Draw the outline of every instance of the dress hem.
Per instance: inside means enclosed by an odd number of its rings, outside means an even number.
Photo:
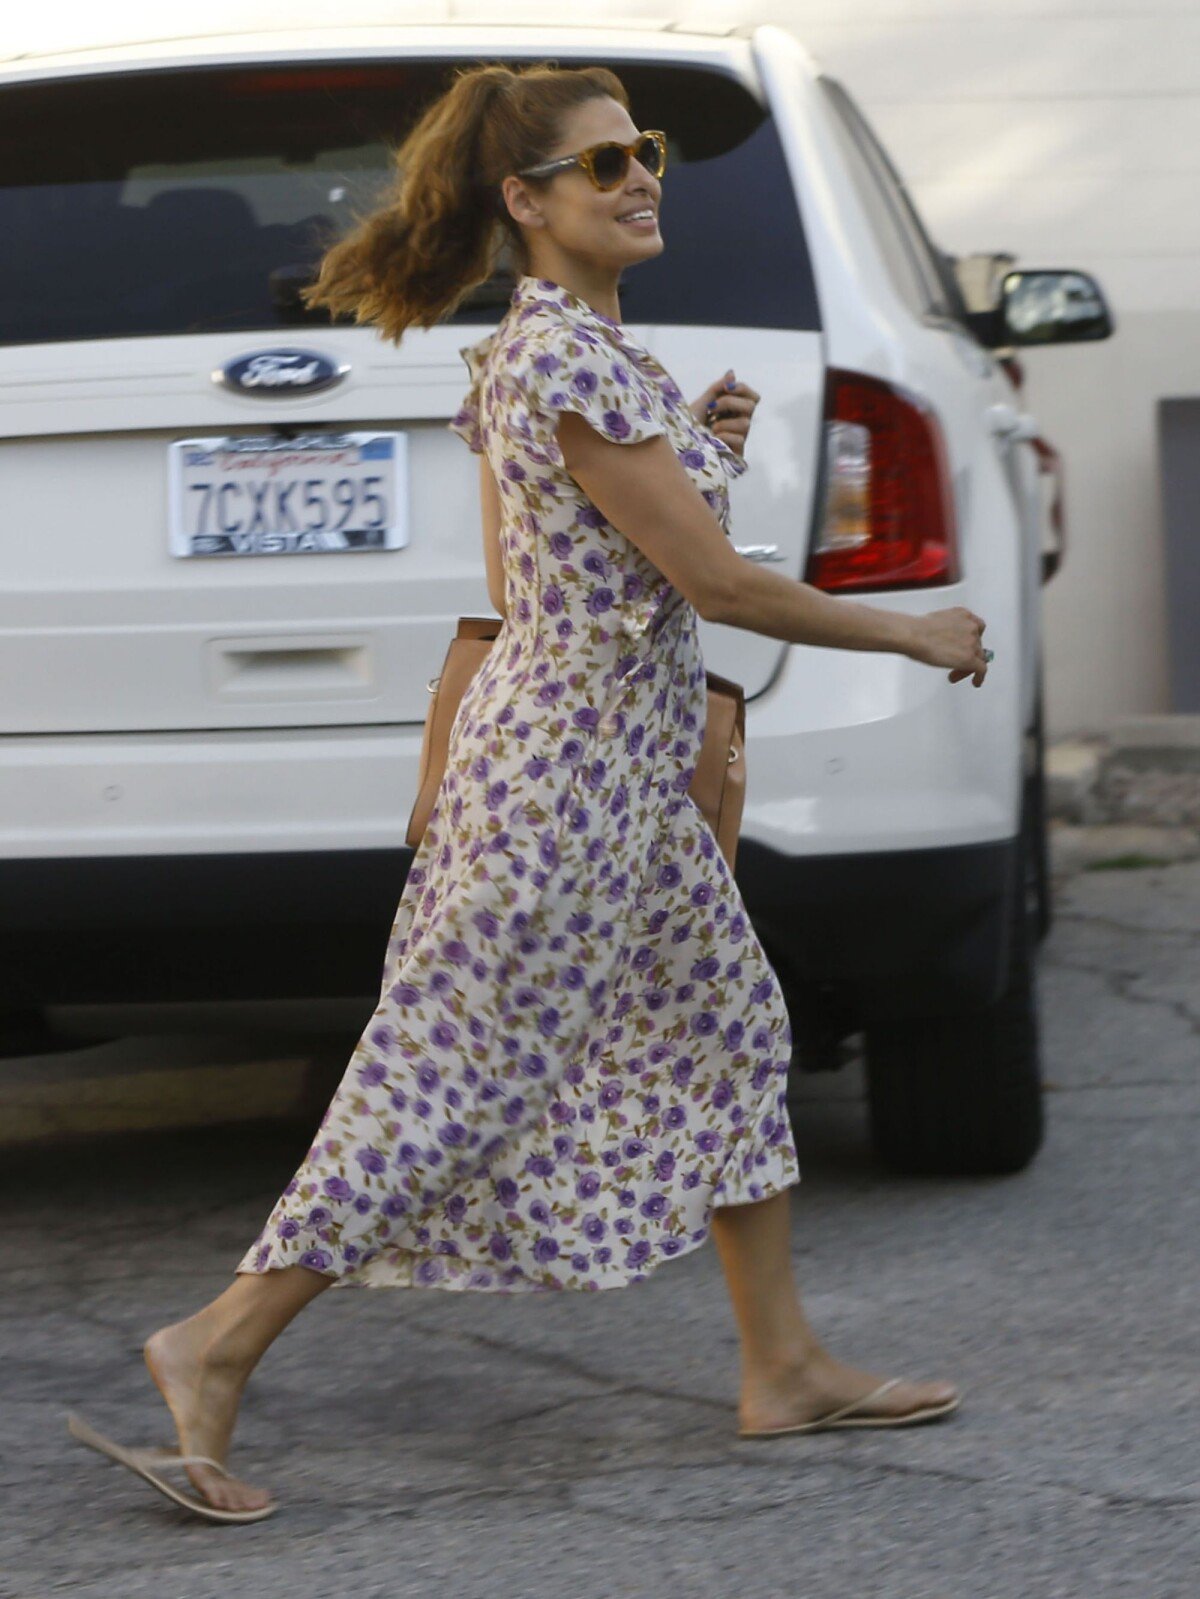
[[[331,1288],[388,1289],[432,1289],[441,1291],[516,1294],[535,1292],[586,1292],[609,1291],[629,1287],[648,1280],[665,1263],[683,1258],[706,1243],[711,1233],[712,1214],[717,1210],[738,1207],[770,1199],[800,1184],[803,1175],[798,1172],[789,1179],[765,1183],[761,1194],[712,1204],[700,1229],[671,1254],[660,1249],[638,1268],[630,1268],[619,1275],[609,1274],[607,1280],[572,1283],[533,1277],[524,1272],[518,1279],[504,1281],[498,1275],[501,1268],[493,1261],[475,1262],[465,1258],[397,1247],[388,1253],[403,1255],[413,1262],[406,1275],[382,1277],[367,1270],[372,1263],[339,1273],[308,1266],[301,1268],[332,1279]],[[420,1263],[453,1260],[469,1268],[455,1276],[418,1277]],[[268,1271],[289,1269],[300,1262],[253,1265],[238,1264],[234,1275],[265,1275]],[[487,1281],[471,1279],[478,1273],[493,1273]]]

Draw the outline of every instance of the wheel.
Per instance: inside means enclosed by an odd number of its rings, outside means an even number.
[[[865,1057],[871,1141],[877,1158],[889,1169],[906,1174],[943,1175],[997,1175],[1019,1171],[1030,1163],[1043,1141],[1043,1117],[1035,966],[1037,913],[1031,902],[1029,857],[1035,823],[1027,805],[1016,850],[1014,891],[1010,898],[1010,944],[1007,986],[998,1000],[973,1012],[897,1020],[865,1028]]]

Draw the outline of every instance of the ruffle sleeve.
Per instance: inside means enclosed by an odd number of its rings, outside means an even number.
[[[481,419],[481,392],[484,364],[496,337],[495,331],[476,343],[463,347],[459,352],[467,366],[471,382],[459,408],[448,424],[449,429],[463,438],[474,453],[483,454],[485,449]]]
[[[523,424],[529,427],[530,440],[552,464],[562,465],[556,434],[559,415],[570,409],[583,417],[593,429],[612,442],[629,444],[667,433],[668,429],[657,395],[630,357],[606,341],[564,324],[561,328],[536,330],[510,346],[510,362],[504,369],[504,379],[515,386],[522,397]]]

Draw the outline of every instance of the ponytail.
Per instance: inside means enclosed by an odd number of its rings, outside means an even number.
[[[544,160],[554,148],[565,112],[596,97],[610,96],[628,109],[628,96],[619,79],[605,68],[562,69],[542,63],[515,70],[500,64],[461,69],[448,90],[429,106],[392,156],[394,172],[381,206],[361,219],[323,254],[315,282],[299,291],[304,304],[377,325],[384,337],[398,344],[408,326],[430,327],[452,313],[471,290],[491,276],[506,233],[524,267],[528,265],[524,237],[500,197],[499,185],[506,175]]]

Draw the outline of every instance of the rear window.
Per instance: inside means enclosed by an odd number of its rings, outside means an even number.
[[[391,174],[391,153],[426,104],[446,87],[459,60],[171,70],[4,86],[0,101],[0,344],[329,326],[327,313],[305,311],[295,296],[328,244],[378,199]],[[800,220],[775,125],[760,103],[730,76],[704,69],[643,63],[619,65],[638,126],[663,128],[671,141],[660,216],[667,249],[622,282],[622,315],[630,321],[805,329],[819,327],[813,281]],[[453,316],[456,323],[493,322],[509,298],[512,264],[479,291]]]

